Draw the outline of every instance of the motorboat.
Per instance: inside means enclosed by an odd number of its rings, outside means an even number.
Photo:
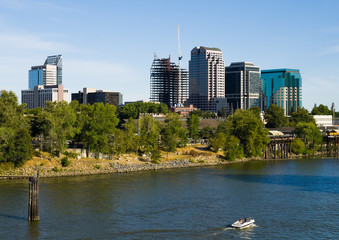
[[[249,227],[254,225],[255,221],[253,218],[242,218],[244,219],[240,219],[232,224],[231,226],[235,228],[240,228],[238,229]]]

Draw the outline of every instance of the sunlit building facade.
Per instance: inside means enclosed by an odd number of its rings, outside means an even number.
[[[222,107],[226,107],[225,90],[225,67],[221,49],[216,48],[212,48],[199,46],[194,48],[191,52],[191,59],[189,62],[189,98],[188,103],[193,105],[201,110],[206,111],[216,112],[222,108]]]

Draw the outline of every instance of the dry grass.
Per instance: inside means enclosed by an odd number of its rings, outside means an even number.
[[[61,158],[54,157],[50,161],[50,157],[48,153],[41,153],[40,157],[34,157],[26,162],[23,167],[9,170],[3,169],[3,174],[20,175],[32,175],[39,169],[41,174],[53,173],[53,168],[56,167],[62,172],[88,172],[95,171],[95,169],[103,171],[107,170],[108,171],[112,169],[112,163],[117,163],[125,165],[132,164],[134,165],[139,164],[144,164],[151,161],[134,154],[124,154],[119,156],[115,156],[110,160],[87,158],[76,159],[74,158],[68,158],[71,162],[70,166],[66,167],[61,167]],[[161,152],[162,157],[160,161],[162,162],[180,160],[187,160],[193,162],[198,162],[202,161],[206,162],[218,160],[218,154],[212,152],[206,148],[206,146],[196,144],[198,145],[190,145],[183,148],[178,148],[176,152]]]

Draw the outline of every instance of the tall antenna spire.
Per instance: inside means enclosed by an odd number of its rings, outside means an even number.
[[[182,101],[181,96],[182,98],[181,89],[182,82],[181,79],[181,59],[182,59],[180,43],[180,34],[179,23],[178,25],[178,46],[179,54],[178,59],[179,75],[178,92],[178,106],[180,107],[182,105]]]

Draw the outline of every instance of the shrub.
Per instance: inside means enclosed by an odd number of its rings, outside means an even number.
[[[97,170],[101,169],[101,166],[100,165],[96,165],[95,164],[94,169],[99,169]]]
[[[192,149],[189,153],[191,156],[196,157],[200,155],[200,152],[196,151],[198,150]]]
[[[34,150],[33,155],[33,156],[38,157],[42,157],[42,155],[40,151],[36,150]]]
[[[0,173],[2,173],[10,170],[15,168],[15,164],[12,162],[8,162],[4,163],[0,163]]]
[[[68,160],[68,157],[65,157],[61,159],[61,164],[63,167],[67,167],[70,166],[71,162],[72,161]]]
[[[300,138],[296,138],[291,142],[291,146],[292,152],[299,155],[299,154],[306,153],[305,150],[305,144]]]
[[[65,151],[63,154],[67,157],[74,158],[76,158],[80,155],[74,152],[69,151]]]
[[[157,164],[159,164],[160,163],[161,155],[162,157],[161,152],[158,148],[156,148],[152,150],[151,153],[151,162]]]
[[[56,165],[52,170],[52,171],[57,172],[59,172],[60,171],[58,167]]]
[[[234,161],[237,158],[241,158],[244,156],[243,149],[240,143],[240,140],[234,136],[232,135],[231,135],[226,142],[225,147],[225,158],[230,161]]]

